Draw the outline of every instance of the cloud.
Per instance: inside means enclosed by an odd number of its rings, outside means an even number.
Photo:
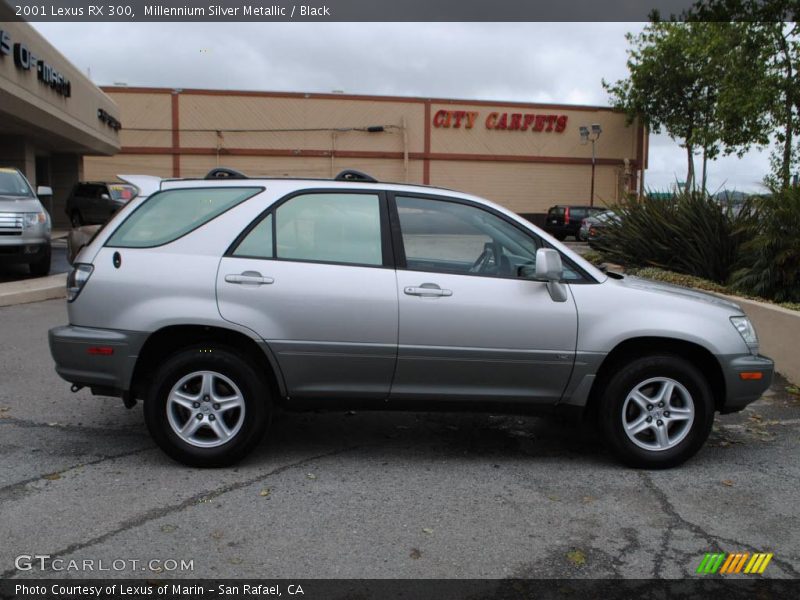
[[[318,92],[341,90],[349,93],[607,105],[607,97],[600,80],[614,81],[627,75],[625,32],[641,30],[642,25],[629,23],[155,23],[33,23],[77,67],[90,71],[93,81],[102,85],[120,82],[140,86]],[[756,190],[769,167],[766,153],[753,152],[743,159],[725,158],[710,164],[710,189],[726,186],[742,190]],[[651,136],[650,169],[647,175],[648,186],[663,189],[685,177],[685,154],[667,136]],[[92,27],[92,35],[86,35],[86,27]]]

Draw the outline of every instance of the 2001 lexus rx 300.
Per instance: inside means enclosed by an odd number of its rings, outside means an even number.
[[[429,187],[381,183],[356,172],[344,172],[334,180],[252,179],[218,168],[202,180],[164,180],[157,192],[129,203],[80,253],[68,280],[69,325],[50,330],[50,344],[57,372],[77,390],[86,385],[96,394],[121,396],[128,407],[143,398],[146,423],[155,441],[170,456],[192,466],[222,466],[242,458],[263,436],[274,404],[291,407],[433,408],[504,411],[574,412],[596,418],[615,453],[629,465],[657,468],[678,465],[696,453],[710,433],[715,412],[734,412],[757,399],[772,381],[773,361],[759,355],[756,333],[739,306],[715,296],[602,272],[531,224],[502,207],[473,196]]]

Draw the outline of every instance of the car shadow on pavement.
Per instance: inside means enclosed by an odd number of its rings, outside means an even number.
[[[445,413],[348,411],[344,412],[278,412],[262,443],[246,461],[250,463],[281,453],[284,448],[299,451],[313,451],[326,447],[374,448],[379,455],[396,454],[404,459],[469,458],[477,460],[519,458],[548,458],[557,457],[597,464],[615,464],[615,460],[605,449],[599,433],[593,425],[557,419],[514,415],[494,415],[478,413]]]

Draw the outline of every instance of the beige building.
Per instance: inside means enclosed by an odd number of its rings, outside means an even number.
[[[83,155],[110,155],[120,150],[119,131],[120,121],[119,112],[113,101],[72,65],[31,26],[21,22],[10,22],[10,6],[0,1],[0,167],[18,167],[34,186],[47,185],[54,189],[53,198],[42,198],[56,226],[69,223],[64,211],[65,199],[75,182],[84,179]]]
[[[578,128],[598,123],[603,131],[596,145],[595,204],[612,203],[636,188],[647,159],[647,135],[640,125],[627,126],[625,116],[608,108],[545,104],[507,103],[379,96],[120,87],[108,87],[103,89],[119,107],[123,123],[121,152],[112,158],[87,157],[84,164],[87,178],[109,180],[122,173],[152,174],[167,177],[200,177],[216,166],[231,167],[252,175],[330,178],[344,168],[357,168],[383,181],[423,183],[470,192],[492,199],[522,214],[541,213],[555,203],[589,204],[591,183],[591,144],[582,144]]]

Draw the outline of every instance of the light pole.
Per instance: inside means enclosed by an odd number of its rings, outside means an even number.
[[[579,129],[581,139],[581,143],[584,144],[591,142],[592,146],[591,179],[590,204],[593,208],[595,181],[595,168],[596,164],[595,145],[596,142],[602,132],[601,124],[592,124],[591,128],[586,126],[580,126]]]

